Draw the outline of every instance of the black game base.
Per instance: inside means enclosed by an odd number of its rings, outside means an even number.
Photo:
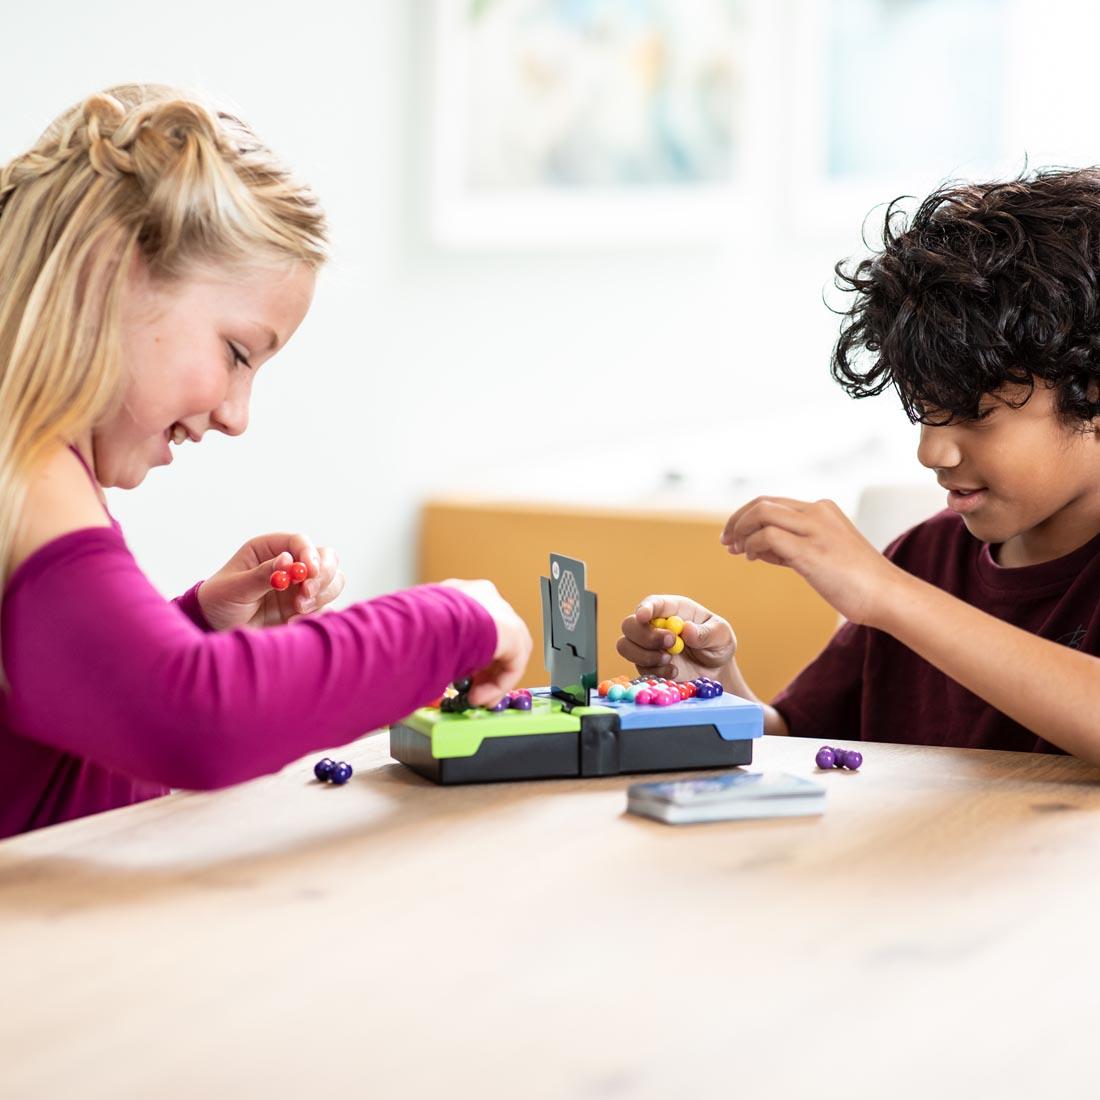
[[[390,755],[426,778],[443,785],[526,779],[581,777],[742,766],[752,763],[753,739],[725,740],[712,724],[624,730],[619,729],[617,720],[607,721],[607,716],[585,716],[580,731],[486,738],[473,756],[441,758],[433,756],[431,737],[401,722],[390,727]]]

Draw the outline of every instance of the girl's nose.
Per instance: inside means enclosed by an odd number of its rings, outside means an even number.
[[[249,420],[249,402],[247,393],[231,396],[214,410],[211,416],[211,426],[217,430],[231,436],[241,435],[247,428]]]

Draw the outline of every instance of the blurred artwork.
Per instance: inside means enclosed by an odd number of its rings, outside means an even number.
[[[896,176],[938,166],[938,175],[947,176],[962,168],[976,168],[994,162],[1003,150],[1001,107],[1004,98],[1006,0],[827,0],[829,12],[826,35],[825,105],[827,175],[835,179],[860,176]]]
[[[454,47],[464,54],[461,126],[465,135],[463,183],[472,194],[532,190],[637,189],[729,183],[735,175],[740,144],[737,128],[737,103],[742,87],[741,3],[737,0],[465,0]]]

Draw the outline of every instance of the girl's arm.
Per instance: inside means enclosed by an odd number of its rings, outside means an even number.
[[[398,719],[439,695],[449,681],[492,665],[498,638],[494,619],[479,602],[448,586],[423,586],[273,629],[205,633],[158,593],[140,571],[118,531],[102,527],[72,531],[40,548],[11,578],[2,608],[3,653],[9,685],[4,716],[12,731],[141,778],[176,787],[213,788],[269,773],[311,750],[345,742]]]

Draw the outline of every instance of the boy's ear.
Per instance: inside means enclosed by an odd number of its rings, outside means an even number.
[[[1086,388],[1086,396],[1089,403],[1094,407],[1100,402],[1100,378],[1093,376],[1089,381]],[[1092,428],[1094,435],[1100,436],[1100,415],[1093,417],[1091,421]]]

